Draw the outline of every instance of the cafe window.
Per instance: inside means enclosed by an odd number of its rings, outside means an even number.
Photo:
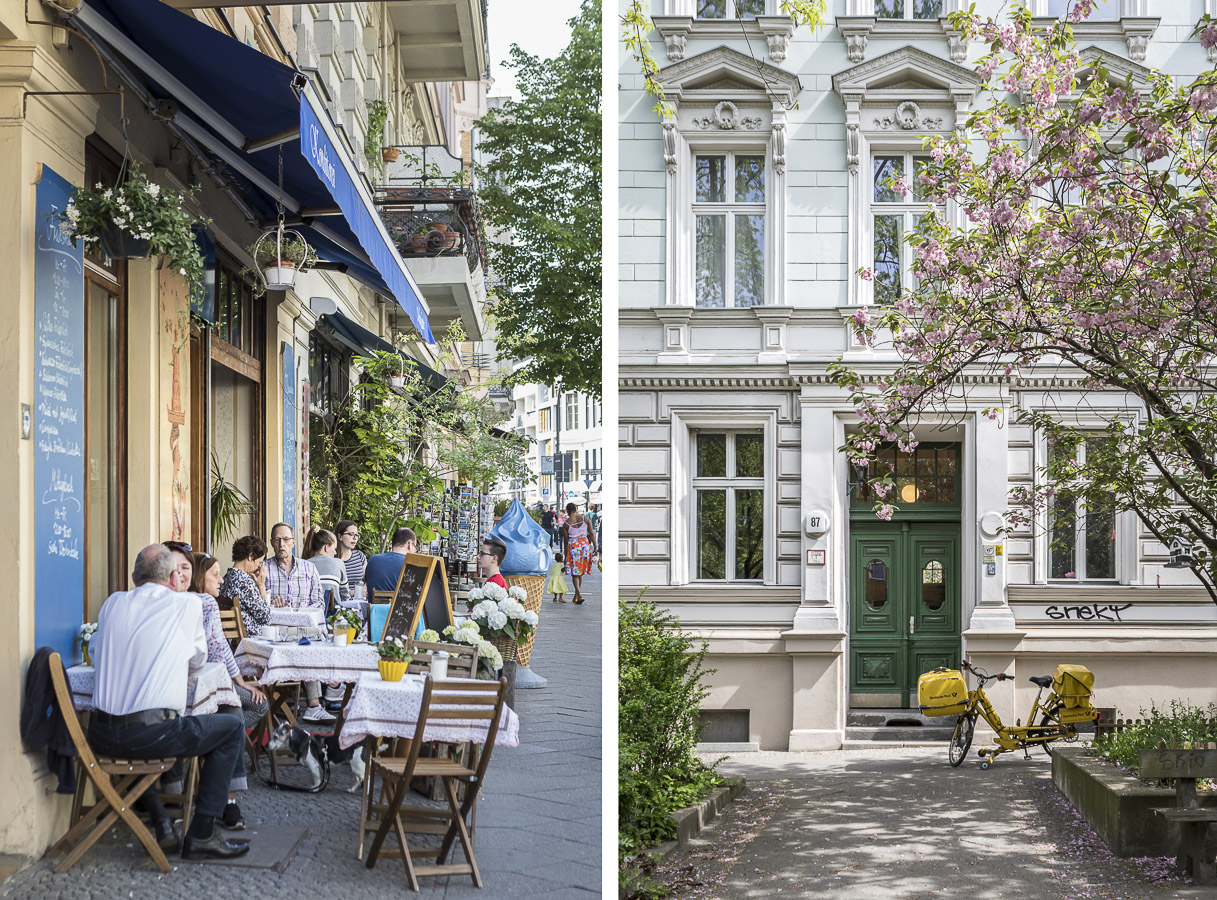
[[[310,336],[309,376],[310,396],[310,412],[328,417],[332,415],[340,402],[347,396],[350,388],[350,353],[335,346],[314,331]]]
[[[870,479],[892,474],[893,490],[880,499],[898,506],[936,504],[959,505],[958,474],[958,444],[920,444],[912,452],[904,453],[894,446],[881,447],[869,467],[853,466],[852,499],[856,502],[871,504],[877,498]]]
[[[695,434],[693,487],[696,530],[695,578],[707,580],[756,581],[763,579],[764,535],[763,529],[765,456],[764,435],[760,432],[705,431]]]

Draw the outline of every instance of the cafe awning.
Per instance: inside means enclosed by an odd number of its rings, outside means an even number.
[[[109,64],[146,99],[163,102],[152,111],[172,129],[186,135],[222,163],[264,225],[274,224],[279,200],[292,227],[299,229],[325,260],[343,265],[350,274],[401,305],[424,340],[433,343],[426,302],[384,227],[370,194],[311,81],[299,72],[157,0],[87,0],[70,14],[76,26],[94,42]]]
[[[346,346],[354,352],[361,355],[370,355],[376,352],[398,353],[409,365],[416,367],[423,381],[433,390],[439,390],[452,383],[444,375],[396,349],[392,344],[362,326],[357,322],[339,311],[319,317],[318,322],[324,333]]]

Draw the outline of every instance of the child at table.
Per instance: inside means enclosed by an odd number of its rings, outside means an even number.
[[[569,590],[563,575],[563,556],[561,550],[554,550],[554,560],[549,575],[549,592],[553,594],[553,602],[567,603],[563,595]]]
[[[482,541],[480,551],[478,555],[478,566],[487,573],[486,584],[494,583],[506,589],[507,585],[505,579],[500,573],[500,566],[506,555],[506,546],[494,539],[487,538]]]

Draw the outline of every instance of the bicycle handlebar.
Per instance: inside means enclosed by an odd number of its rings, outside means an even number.
[[[991,679],[999,681],[1009,680],[1013,680],[1015,676],[1004,673],[999,673],[995,675],[989,675],[982,670],[975,667],[966,659],[960,663],[961,670],[970,672],[983,682]]]

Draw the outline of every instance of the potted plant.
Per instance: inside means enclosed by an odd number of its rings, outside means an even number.
[[[389,376],[390,384],[394,387],[404,387],[404,371],[400,357],[395,361],[390,362]]]
[[[142,258],[153,254],[165,256],[188,280],[192,288],[203,283],[204,261],[192,228],[210,221],[188,211],[187,206],[194,204],[196,189],[180,191],[149,182],[142,169],[132,163],[119,187],[109,188],[99,183],[91,187],[81,187],[65,209],[51,217],[75,246],[79,238],[88,246],[97,244],[105,255],[112,259]]]
[[[408,651],[404,642],[399,638],[390,637],[377,644],[378,657],[378,667],[382,680],[389,681],[400,681],[404,675],[408,665],[412,658],[412,654]]]
[[[539,615],[525,609],[521,601],[527,597],[527,593],[520,587],[505,589],[495,584],[487,584],[482,587],[475,587],[469,591],[467,602],[470,619],[477,624],[480,633],[498,648],[504,659],[514,658],[517,646],[525,642],[537,625]]]
[[[445,223],[432,221],[425,224],[430,233],[427,242],[428,249],[437,252],[455,247],[457,238],[457,234],[455,230]]]
[[[344,645],[354,640],[352,633],[357,636],[362,627],[358,612],[352,609],[337,609],[328,620],[333,633],[334,645]]]
[[[471,620],[464,620],[460,626],[447,626],[441,635],[429,630],[422,633],[419,640],[428,641],[439,641],[456,644],[466,644],[478,648],[478,676],[493,679],[504,668],[505,660],[499,649],[490,641],[482,637],[477,623]]]
[[[384,157],[384,151],[382,147],[385,128],[389,115],[389,107],[383,100],[376,100],[368,103],[368,125],[365,137],[364,154],[370,166],[375,166],[382,159],[386,162],[394,161]]]
[[[81,644],[83,664],[92,666],[92,662],[89,650],[90,642],[98,628],[98,623],[83,623],[80,629],[80,635],[79,639]]]
[[[395,163],[401,154],[401,150],[395,147],[386,146],[381,148],[381,153],[383,162],[388,163]]]
[[[297,232],[290,230],[266,232],[249,250],[254,259],[257,269],[261,271],[265,290],[287,290],[293,286],[298,272],[311,267],[317,260],[317,253]]]

